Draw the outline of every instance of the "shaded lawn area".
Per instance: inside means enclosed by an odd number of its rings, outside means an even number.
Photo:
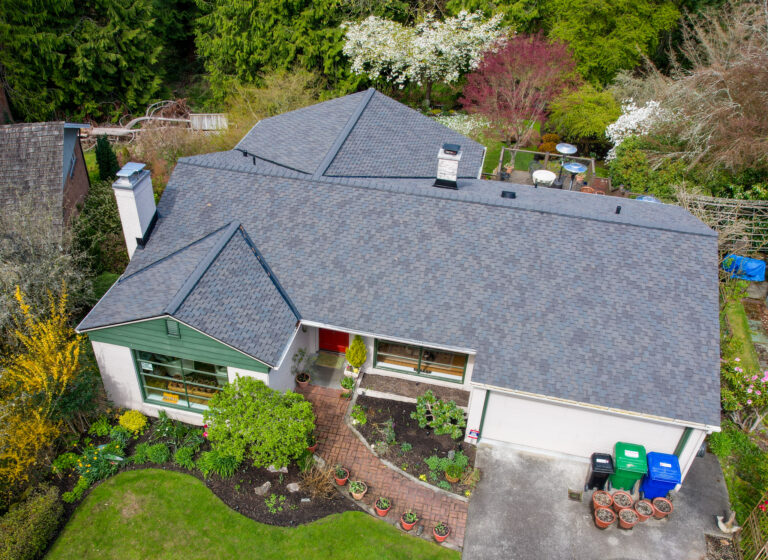
[[[733,350],[736,356],[740,357],[742,361],[742,367],[749,372],[756,372],[760,370],[759,360],[751,338],[747,316],[743,304],[739,301],[729,301],[725,306],[725,313],[727,320],[730,333],[733,339],[732,344]]]
[[[83,153],[88,173],[91,183],[99,181],[98,164],[97,166],[95,150],[91,150]]]
[[[77,509],[46,557],[50,560],[61,559],[100,559],[141,560],[151,558],[174,559],[247,558],[270,559],[302,558],[311,559],[353,559],[371,557],[386,559],[418,558],[423,559],[460,559],[459,553],[405,534],[388,524],[363,513],[353,512],[332,515],[312,523],[294,528],[270,526],[255,522],[230,509],[196,478],[180,473],[155,469],[145,469],[124,472],[96,487]]]

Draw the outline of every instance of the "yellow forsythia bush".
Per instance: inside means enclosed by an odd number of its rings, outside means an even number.
[[[147,425],[147,419],[145,415],[138,411],[134,410],[129,410],[119,417],[119,425],[129,430],[134,434],[139,434],[143,432]]]

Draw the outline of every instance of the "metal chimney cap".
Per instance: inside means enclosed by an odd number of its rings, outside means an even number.
[[[143,170],[146,165],[147,164],[134,162],[128,162],[115,174],[119,177],[130,177],[139,172]]]
[[[460,152],[461,148],[461,146],[457,144],[445,143],[442,147],[442,151],[443,151],[447,154],[452,155],[456,155]]]

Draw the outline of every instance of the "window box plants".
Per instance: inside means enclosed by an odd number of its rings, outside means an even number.
[[[446,539],[450,533],[450,529],[447,524],[443,522],[439,522],[433,529],[433,535],[435,539],[438,543],[442,543]]]
[[[310,453],[314,454],[317,450],[318,446],[317,438],[314,434],[310,434],[308,438],[308,444],[307,449]]]
[[[401,520],[400,520],[402,528],[406,531],[410,531],[418,521],[419,519],[416,513],[409,509],[404,512],[401,516]]]
[[[376,501],[374,505],[377,515],[382,517],[386,516],[388,512],[391,508],[391,503],[389,499],[385,497],[379,497]]]
[[[665,498],[661,497],[657,497],[652,500],[652,504],[654,511],[654,517],[657,519],[662,519],[668,516],[674,509],[671,501]]]
[[[612,510],[607,507],[596,507],[594,513],[594,518],[596,526],[600,529],[605,529],[612,525],[616,518],[616,514]]]
[[[648,500],[644,499],[639,501],[635,504],[634,508],[639,518],[639,522],[644,522],[648,520],[654,513],[654,509],[652,503]]]
[[[334,470],[334,478],[337,485],[341,486],[345,485],[349,477],[349,470],[339,465],[337,465]]]
[[[359,481],[350,481],[349,486],[350,492],[355,500],[359,500],[363,498],[368,489],[366,483]]]
[[[635,510],[630,508],[626,508],[618,511],[619,525],[622,529],[631,529],[639,522],[639,517]]]
[[[448,482],[453,483],[457,483],[460,479],[463,473],[463,469],[458,465],[454,464],[451,464],[446,467],[445,472],[445,477]]]
[[[632,508],[633,504],[633,500],[631,495],[624,491],[616,491],[613,495],[613,507],[617,514],[623,509],[628,509]]]

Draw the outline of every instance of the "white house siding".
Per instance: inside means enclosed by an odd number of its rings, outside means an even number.
[[[156,406],[144,402],[142,396],[130,348],[101,342],[92,341],[92,345],[96,359],[100,369],[106,392],[110,400],[121,407],[138,410],[149,416],[157,417],[160,410],[165,410],[169,417],[191,424],[199,425],[203,423],[202,415],[173,408]]]
[[[250,370],[228,366],[227,369],[228,375],[228,379],[229,383],[234,382],[237,377],[252,377],[259,380],[263,382],[267,385],[269,385],[269,381],[270,375],[266,373],[252,371]]]
[[[553,403],[496,391],[489,391],[480,437],[483,442],[503,442],[530,449],[587,458],[594,452],[613,453],[615,442],[622,441],[643,445],[648,452],[674,453],[684,432],[684,427],[641,418],[636,418],[564,404]],[[703,430],[694,430],[680,458],[681,470],[686,473],[704,436]],[[479,397],[486,391],[476,389],[471,398],[469,430],[477,425],[478,407],[482,416],[483,403]]]
[[[269,376],[268,387],[283,391],[290,389],[294,389],[296,385],[294,378],[291,372],[292,363],[292,359],[297,350],[303,347],[309,352],[313,351],[311,343],[314,337],[316,346],[317,335],[311,336],[313,330],[309,327],[300,327],[296,332],[295,336],[278,367],[271,370]]]

